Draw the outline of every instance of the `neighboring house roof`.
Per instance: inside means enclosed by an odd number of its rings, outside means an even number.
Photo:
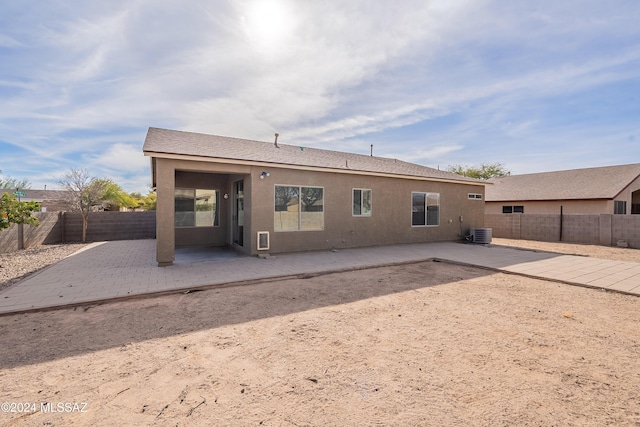
[[[54,200],[60,200],[64,198],[67,192],[62,190],[45,190],[23,189],[19,189],[27,195],[20,199],[27,200],[39,201]],[[18,189],[1,189],[0,193],[5,193],[14,194]]]
[[[640,164],[627,164],[629,165],[611,166],[571,170],[508,176],[490,179],[492,186],[486,186],[485,201],[521,201],[554,200],[605,199],[613,199],[632,182],[640,176]]]
[[[68,210],[68,204],[66,203],[67,195],[67,191],[59,190],[44,190],[22,189],[20,191],[24,192],[26,196],[18,198],[23,202],[34,201],[41,204],[42,210],[46,210],[50,212],[63,211]],[[13,195],[18,190],[14,189],[0,189],[0,195],[5,192]]]
[[[196,156],[205,158],[278,165],[284,165],[338,170],[346,172],[353,171],[413,177],[430,178],[436,180],[455,181],[484,186],[485,182],[451,173],[395,159],[340,152],[278,143],[278,148],[271,142],[264,142],[205,134],[153,128],[149,129],[143,148],[146,155],[158,157],[175,155]]]

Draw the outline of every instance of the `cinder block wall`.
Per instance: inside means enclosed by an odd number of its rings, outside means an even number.
[[[600,215],[563,215],[563,235],[562,240],[568,242],[590,244],[600,244]]]
[[[562,242],[593,244],[616,245],[618,240],[625,240],[631,248],[640,248],[640,215],[589,215],[567,214],[562,216]],[[485,226],[492,228],[492,236],[498,238],[520,239],[555,242],[560,241],[560,215],[526,214],[485,214]]]
[[[521,239],[542,241],[558,241],[560,237],[560,219],[559,215],[540,214],[538,215],[520,215],[520,221],[521,229],[520,233]]]
[[[154,239],[156,232],[156,211],[146,212],[96,212],[90,214],[87,236],[87,241],[128,240],[143,239]],[[80,242],[82,238],[82,218],[80,213],[70,212],[40,212],[33,215],[40,219],[40,225],[36,228],[24,224],[24,247],[28,248],[44,244],[54,244],[64,242]],[[0,233],[0,253],[14,252],[18,250],[18,226],[14,224]]]
[[[27,225],[23,225],[24,247],[27,248],[43,244],[51,244],[60,242],[62,238],[62,231],[60,218],[61,212],[38,212],[33,215],[38,218],[40,222],[39,227],[34,227]],[[0,232],[0,253],[14,252],[18,250],[18,225],[14,223],[11,227]]]
[[[18,235],[17,226],[15,224],[4,230],[0,231],[0,253],[4,253],[13,252],[18,250]]]
[[[156,228],[156,215],[155,211],[149,211],[145,212],[94,212],[89,215],[86,240],[89,241],[128,240],[143,239],[151,239],[155,238]],[[65,212],[63,216],[64,220],[65,242],[80,242],[82,239],[82,217],[80,213],[74,212]]]
[[[612,245],[616,245],[618,240],[626,240],[630,248],[640,248],[640,215],[612,215]]]
[[[513,215],[493,214],[485,214],[485,227],[492,228],[492,236],[502,238],[514,239],[513,224]]]

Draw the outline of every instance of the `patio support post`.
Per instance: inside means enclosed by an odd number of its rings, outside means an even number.
[[[158,158],[156,165],[157,183],[156,232],[157,258],[158,266],[165,266],[172,265],[175,257],[175,223],[174,219],[175,213],[174,203],[175,191],[175,168],[170,160]]]

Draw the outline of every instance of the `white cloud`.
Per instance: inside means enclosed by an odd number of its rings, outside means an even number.
[[[9,36],[2,34],[0,34],[0,47],[11,48],[22,46],[20,42],[13,38]]]
[[[542,2],[530,3],[483,1],[409,0],[398,3],[359,1],[298,2],[291,0],[265,0],[219,1],[214,4],[142,1],[46,2],[32,12],[16,6],[0,19],[1,62],[0,81],[0,143],[35,157],[48,153],[37,167],[52,168],[52,161],[69,167],[85,158],[101,170],[133,181],[130,171],[147,181],[148,165],[140,151],[148,125],[268,140],[278,131],[284,142],[338,149],[346,147],[367,151],[370,142],[395,140],[393,151],[412,161],[433,162],[509,154],[514,141],[528,141],[519,151],[533,155],[537,142],[578,137],[567,120],[561,126],[549,119],[556,99],[566,99],[612,85],[638,81],[640,46],[635,19],[640,9],[634,2]],[[621,113],[609,127],[614,134],[638,134]],[[423,134],[407,136],[400,131],[418,126]],[[599,140],[593,131],[586,131],[583,140]],[[586,101],[595,109],[599,96]],[[380,136],[400,132],[401,139]]]
[[[438,145],[427,148],[417,148],[412,150],[395,153],[391,153],[385,154],[385,157],[396,158],[413,163],[424,164],[431,164],[435,161],[444,159],[452,153],[464,149],[463,145],[453,144],[447,144],[445,145]]]
[[[115,171],[137,171],[149,166],[149,159],[143,155],[140,145],[135,145],[120,143],[116,143],[111,145],[103,152],[95,156],[90,157],[91,164],[95,166]]]

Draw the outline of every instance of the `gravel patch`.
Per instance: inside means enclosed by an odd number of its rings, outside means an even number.
[[[87,246],[87,244],[70,244],[48,245],[39,246],[22,250],[16,252],[0,254],[0,291],[5,289],[20,281],[26,277],[48,266],[61,260]]]

